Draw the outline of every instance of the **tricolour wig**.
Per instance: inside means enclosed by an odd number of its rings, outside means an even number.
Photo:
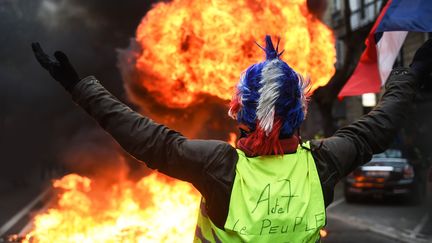
[[[307,108],[307,102],[309,95],[309,80],[304,78],[296,72],[286,63],[279,58],[283,52],[278,52],[279,40],[275,49],[270,36],[265,37],[266,45],[265,49],[260,46],[265,52],[266,56],[265,61],[251,65],[241,76],[236,92],[230,105],[229,114],[232,118],[236,119],[243,128],[249,132],[247,138],[257,154],[266,154],[270,153],[279,154],[284,153],[279,142],[279,138],[287,138],[291,137],[301,124],[306,116]]]

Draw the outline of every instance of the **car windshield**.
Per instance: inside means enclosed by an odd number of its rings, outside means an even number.
[[[388,149],[382,153],[373,155],[373,158],[402,158],[402,152],[400,150],[394,149]]]

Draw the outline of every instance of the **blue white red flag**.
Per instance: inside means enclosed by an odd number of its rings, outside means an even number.
[[[366,40],[366,47],[354,72],[339,94],[339,98],[347,96],[355,96],[367,93],[375,93],[379,92],[381,87],[387,79],[391,71],[395,61],[409,31],[414,32],[432,32],[432,0],[389,0],[379,15]]]

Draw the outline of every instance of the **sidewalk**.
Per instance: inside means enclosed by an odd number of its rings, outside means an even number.
[[[25,183],[21,183],[20,185],[15,185],[5,180],[0,179],[0,229],[4,227],[7,222],[25,207],[39,195],[50,186],[51,180],[47,179],[41,180],[39,170],[35,170],[31,175],[32,176],[26,178]],[[12,228],[2,235],[0,237],[2,237],[9,234],[16,233],[14,228]]]

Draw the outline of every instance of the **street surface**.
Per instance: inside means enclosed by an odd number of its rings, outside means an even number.
[[[427,203],[415,206],[396,200],[389,200],[375,199],[351,204],[347,204],[343,197],[342,185],[337,185],[335,192],[335,199],[332,205],[329,206],[327,211],[328,223],[326,227],[328,235],[321,240],[325,243],[343,243],[347,242],[354,243],[381,243],[400,242],[419,243],[432,242],[432,222],[427,210]],[[4,242],[4,236],[22,232],[25,225],[28,225],[28,220],[33,216],[32,211],[39,210],[44,207],[38,203],[33,205],[31,210],[25,210],[42,195],[45,190],[46,186],[43,188],[33,185],[28,188],[23,188],[0,195],[0,230],[6,230],[4,235],[0,235],[0,242]],[[10,222],[15,222],[12,227]]]
[[[343,188],[342,183],[337,185],[335,192],[335,199],[332,205],[329,206],[327,211],[328,223],[326,227],[329,235],[323,239],[323,242],[366,242],[370,243],[403,242],[432,242],[432,222],[429,216],[426,202],[421,205],[412,205],[401,200],[393,199],[373,198],[350,204],[346,203],[343,197]]]

